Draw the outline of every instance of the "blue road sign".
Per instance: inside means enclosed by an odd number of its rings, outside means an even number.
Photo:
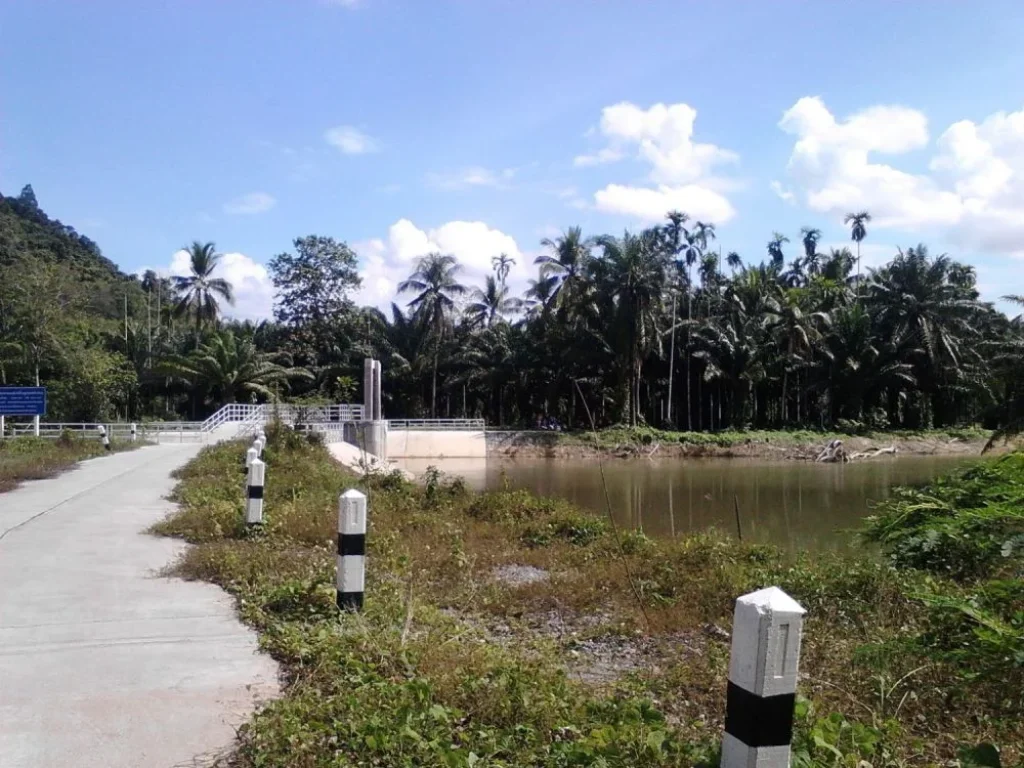
[[[45,387],[0,387],[0,414],[5,415],[30,416],[41,416],[46,414],[47,392]]]

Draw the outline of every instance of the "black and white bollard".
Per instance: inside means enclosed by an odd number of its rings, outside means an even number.
[[[347,611],[361,611],[364,603],[365,569],[365,548],[367,521],[367,496],[355,489],[350,489],[342,494],[339,499],[337,566],[337,604],[339,609]]]
[[[111,447],[110,440],[105,427],[100,424],[97,428],[100,435],[101,443],[106,451],[110,451]]]
[[[253,439],[252,445],[251,447],[256,450],[256,456],[257,458],[261,457],[263,446],[263,444],[259,436],[255,436]]]
[[[249,465],[248,472],[246,496],[246,522],[249,527],[261,525],[263,521],[263,507],[265,476],[265,463],[255,457]]]
[[[721,761],[722,768],[789,768],[793,720],[804,609],[778,587],[770,587],[739,597],[735,606],[727,696],[727,709]]]
[[[130,425],[130,439],[133,444],[137,441],[137,426],[135,422]]]
[[[245,456],[245,465],[247,468],[251,467],[253,463],[258,457],[258,452],[255,446],[250,446],[247,450]]]

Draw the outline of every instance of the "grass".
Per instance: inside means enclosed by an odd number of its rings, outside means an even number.
[[[0,440],[0,493],[12,490],[25,481],[49,478],[75,467],[80,461],[102,455],[105,451],[98,438],[84,439],[68,433],[55,440],[29,437],[23,437]],[[136,446],[114,441],[111,446],[114,451],[128,450]]]
[[[332,462],[322,446],[273,429],[267,446],[266,527],[256,534],[243,529],[241,443],[208,447],[180,473],[179,511],[154,529],[195,543],[173,569],[179,576],[216,582],[235,596],[241,617],[259,631],[262,647],[282,663],[285,695],[256,714],[223,765],[302,768],[317,766],[675,766],[716,763],[722,729],[732,607],[736,596],[770,584],[781,586],[808,609],[793,756],[796,765],[920,765],[955,760],[961,749],[986,741],[1004,745],[1003,764],[1019,759],[1024,736],[1021,676],[1009,664],[1002,679],[975,672],[969,659],[938,656],[914,641],[935,628],[930,607],[918,594],[961,596],[964,587],[940,574],[897,568],[877,558],[786,554],[769,547],[741,544],[713,532],[671,541],[652,541],[635,532],[621,533],[565,502],[509,489],[478,495],[433,474],[422,488],[394,478],[355,479]],[[333,604],[337,496],[348,487],[361,487],[370,497],[366,612],[339,616]],[[547,578],[514,584],[495,575],[511,566],[533,566]]]

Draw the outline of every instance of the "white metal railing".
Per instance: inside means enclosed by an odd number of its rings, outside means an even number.
[[[224,424],[238,424],[237,435],[251,434],[260,426],[278,419],[287,424],[312,424],[339,425],[349,421],[362,421],[364,406],[355,404],[307,405],[278,404],[260,405],[235,403],[223,406],[203,422],[138,422],[135,427],[138,438],[161,442],[207,441],[211,433]],[[40,422],[39,437],[54,439],[66,432],[87,436],[96,434],[98,426],[104,426],[111,437],[131,438],[131,423],[110,423],[66,423]],[[7,437],[33,436],[36,431],[32,422],[14,422],[7,420],[6,425]]]
[[[388,421],[388,430],[400,430],[451,431],[459,430],[472,431],[481,431],[485,429],[485,421],[481,419],[393,419]]]

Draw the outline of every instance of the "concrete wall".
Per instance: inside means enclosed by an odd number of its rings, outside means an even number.
[[[391,429],[387,435],[387,455],[389,459],[404,458],[484,458],[488,455],[484,431],[439,431]]]

